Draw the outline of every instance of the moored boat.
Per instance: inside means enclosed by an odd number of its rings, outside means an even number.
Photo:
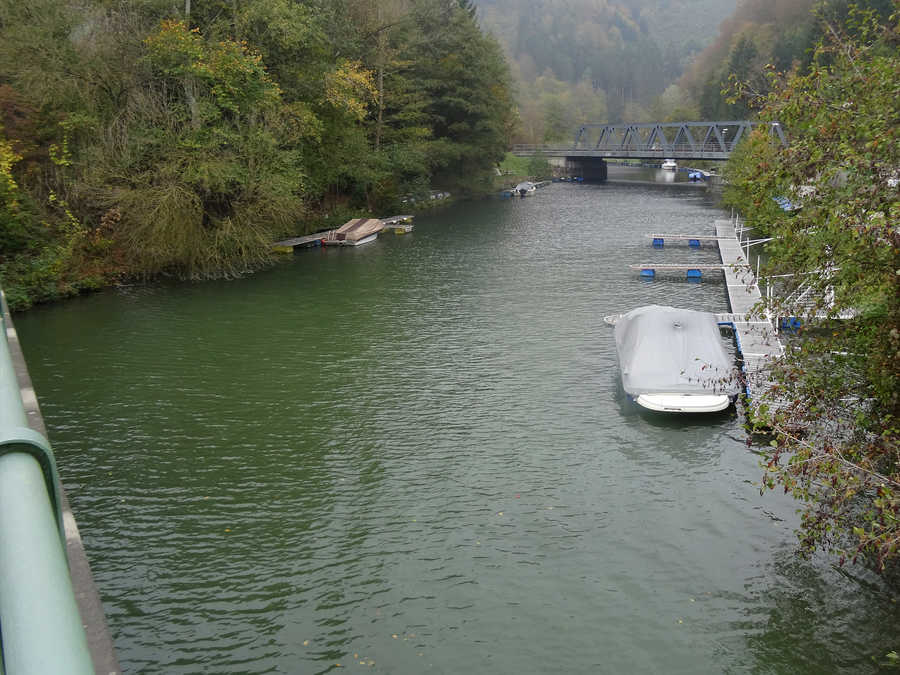
[[[356,246],[374,241],[377,237],[378,233],[384,229],[384,222],[376,218],[357,218],[349,221],[336,230],[330,232],[324,243],[328,245]]]
[[[513,188],[513,192],[518,195],[522,197],[528,196],[536,192],[536,185],[532,182],[526,181],[520,183]]]
[[[414,227],[413,222],[414,215],[400,215],[396,216],[385,217],[381,218],[387,231],[392,231],[396,234],[400,235],[412,232]]]
[[[716,317],[710,313],[652,305],[638,308],[615,319],[615,337],[623,388],[629,399],[646,409],[659,412],[692,413],[714,412],[726,409],[736,398],[741,389],[733,359],[723,347]]]

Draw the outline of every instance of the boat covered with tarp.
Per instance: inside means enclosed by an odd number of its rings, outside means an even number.
[[[534,183],[529,181],[525,181],[518,184],[513,188],[513,192],[523,197],[530,195],[536,192],[537,187]]]
[[[328,244],[349,245],[355,246],[375,240],[380,232],[384,229],[385,225],[382,220],[374,218],[357,218],[349,221],[337,229],[332,231],[324,243]]]
[[[716,316],[710,313],[652,305],[638,308],[616,319],[615,336],[623,388],[628,397],[644,408],[655,411],[684,413],[699,412],[713,412],[725,409],[735,400],[741,388],[735,363],[723,344]]]

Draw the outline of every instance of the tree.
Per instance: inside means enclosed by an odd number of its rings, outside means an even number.
[[[167,20],[144,40],[149,77],[131,93],[127,115],[112,124],[119,137],[137,135],[143,142],[132,145],[126,155],[118,155],[102,145],[85,176],[86,185],[97,194],[98,203],[121,210],[121,224],[116,238],[132,259],[134,270],[146,275],[170,273],[191,278],[234,276],[266,261],[274,233],[282,231],[304,209],[298,197],[300,170],[295,152],[280,148],[277,120],[284,114],[279,86],[269,78],[260,55],[242,43],[229,40],[211,41],[182,21]],[[191,96],[180,95],[185,82],[190,82]]]
[[[756,133],[728,164],[728,201],[742,210],[748,222],[763,235],[776,238],[767,248],[770,259],[766,274],[796,274],[778,287],[780,300],[764,308],[774,316],[799,316],[808,326],[772,372],[776,385],[759,407],[756,428],[772,430],[772,442],[765,461],[764,487],[789,491],[802,502],[801,541],[807,551],[823,547],[855,560],[861,556],[881,570],[900,553],[900,260],[900,201],[897,187],[900,162],[900,126],[896,90],[900,75],[898,15],[881,25],[873,12],[849,11],[846,26],[823,22],[825,39],[817,46],[808,71],[784,77],[770,72],[772,91],[762,99],[761,118],[782,123],[791,140],[788,149],[775,148],[764,134]],[[803,207],[788,213],[776,207],[772,198],[785,195]],[[802,285],[803,302],[793,301]]]
[[[434,181],[443,187],[485,191],[490,169],[506,148],[514,119],[506,63],[496,43],[479,30],[472,2],[456,0],[257,0],[171,3],[164,0],[118,3],[96,0],[74,3],[37,0],[23,4],[7,3],[0,18],[0,125],[5,130],[0,143],[0,190],[6,202],[0,211],[0,265],[5,287],[20,308],[33,299],[45,299],[124,278],[170,275],[189,278],[235,276],[269,261],[272,240],[314,230],[350,216],[390,209],[407,193],[427,190]]]
[[[423,3],[416,8],[416,23],[422,37],[410,55],[412,78],[420,84],[427,100],[423,111],[434,136],[428,147],[436,184],[477,192],[490,185],[494,165],[502,159],[508,144],[508,132],[512,109],[508,68],[499,46],[494,39],[481,33],[473,17],[454,2],[449,11],[440,11],[440,0],[433,0],[433,4]]]

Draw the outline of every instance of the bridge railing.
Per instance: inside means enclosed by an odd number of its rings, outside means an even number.
[[[29,427],[22,396],[8,342],[16,333],[7,322],[5,300],[0,289],[0,304],[3,310],[0,321],[4,334],[0,342],[0,638],[2,645],[1,674],[12,675],[63,673],[77,675],[95,673],[85,631],[76,601],[67,561],[64,530],[61,512],[61,493],[54,457],[46,438]]]

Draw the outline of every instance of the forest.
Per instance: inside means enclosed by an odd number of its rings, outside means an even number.
[[[748,99],[739,100],[728,93],[734,82],[743,82],[761,96],[771,90],[766,74],[767,68],[783,73],[806,69],[811,65],[816,46],[826,36],[827,26],[844,26],[855,9],[871,9],[882,23],[887,22],[893,10],[891,0],[861,0],[857,2],[842,0],[819,1],[815,0],[745,0],[738,5],[734,14],[721,24],[717,39],[701,53],[681,79],[680,84],[696,107],[697,116],[702,119],[742,119],[754,113]]]
[[[761,94],[769,90],[764,73],[767,64],[782,72],[809,66],[815,44],[823,37],[823,25],[814,9],[818,7],[839,26],[846,20],[850,3],[845,0],[740,0],[699,0],[695,3],[676,0],[566,0],[478,0],[479,15],[484,26],[498,37],[509,59],[517,92],[519,125],[513,138],[520,143],[564,142],[570,140],[573,129],[585,122],[637,122],[744,119],[753,112],[746,102],[738,100],[729,91],[733,81],[750,82]],[[852,5],[872,8],[883,21],[891,14],[891,0],[863,0]]]
[[[311,231],[359,215],[383,214],[435,188],[467,196],[492,189],[494,169],[513,142],[567,142],[577,125],[589,121],[659,121],[742,118],[757,114],[737,90],[744,86],[762,97],[771,90],[766,66],[785,73],[808,66],[824,26],[810,10],[809,0],[705,0],[230,0],[166,2],[162,0],[15,3],[1,0],[0,21],[0,274],[11,307],[18,308],[125,281],[169,277],[192,279],[234,277],[269,263],[272,240]],[[847,0],[830,0],[822,8],[840,25],[849,13]],[[883,22],[890,14],[890,0],[866,0]]]
[[[15,308],[126,280],[167,276],[195,279],[237,276],[267,262],[274,239],[311,230],[319,222],[338,222],[362,210],[377,214],[433,187],[466,193],[482,191],[507,148],[514,119],[508,66],[496,41],[481,31],[468,0],[258,0],[173,3],[161,0],[133,2],[36,0],[28,3],[3,2],[0,14],[0,271],[9,304]]]
[[[695,118],[686,94],[678,82],[699,53],[712,42],[717,27],[735,8],[734,0],[565,0],[478,0],[479,15],[484,26],[497,36],[510,60],[518,92],[520,124],[516,137],[518,142],[535,143],[569,140],[573,129],[583,122],[624,121]]]

